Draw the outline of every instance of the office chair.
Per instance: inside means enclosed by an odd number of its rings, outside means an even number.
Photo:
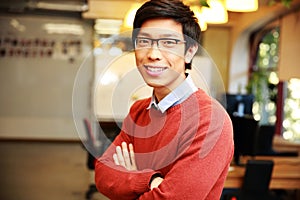
[[[244,177],[243,184],[241,188],[231,193],[226,193],[228,194],[224,195],[224,199],[229,200],[278,200],[279,198],[274,194],[272,192],[269,188],[269,185],[271,180],[274,163],[272,160],[248,160],[246,164],[246,167]]]
[[[87,136],[87,140],[84,142],[86,147],[88,156],[87,157],[87,165],[88,169],[92,172],[95,170],[95,166],[96,158],[94,157],[100,157],[108,147],[120,131],[119,125],[115,123],[111,123],[101,122],[99,124],[101,128],[98,129],[100,130],[96,130],[96,134],[93,134],[91,124],[89,120],[88,119],[84,119],[84,124],[86,131]],[[93,194],[98,192],[95,183],[92,182],[89,186],[89,188],[86,193],[85,196],[87,200],[93,199],[92,198]],[[94,181],[94,177],[90,177],[93,179]]]
[[[257,137],[258,121],[256,120],[251,116],[246,116],[242,117],[238,116],[230,115],[232,121],[234,138],[234,146],[235,144],[234,153],[234,163],[237,165],[244,165],[244,163],[240,163],[240,156],[255,156],[256,148]]]
[[[258,129],[257,140],[256,155],[267,156],[298,156],[298,152],[288,151],[283,151],[279,152],[274,150],[273,147],[273,140],[275,133],[275,126],[273,125],[260,125]]]
[[[84,124],[86,131],[87,136],[86,147],[88,151],[87,152],[87,166],[90,171],[93,171],[95,168],[95,157],[91,154],[96,151],[95,145],[95,139],[93,135],[91,125],[88,119],[84,119]],[[98,192],[95,184],[93,183],[92,182],[89,186],[89,189],[86,191],[85,196],[87,200],[89,200],[91,199],[93,194],[97,192]]]

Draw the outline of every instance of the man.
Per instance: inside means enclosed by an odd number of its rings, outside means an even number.
[[[216,200],[220,198],[224,183],[233,154],[233,143],[231,122],[226,112],[220,104],[194,85],[193,80],[185,71],[191,67],[191,62],[198,48],[198,43],[201,31],[193,12],[179,0],[154,0],[146,2],[137,12],[134,21],[133,40],[137,67],[145,82],[154,89],[152,98],[140,100],[134,103],[128,115],[124,120],[121,132],[104,154],[96,163],[95,174],[96,185],[99,191],[111,199],[192,199],[199,200],[203,199]]]

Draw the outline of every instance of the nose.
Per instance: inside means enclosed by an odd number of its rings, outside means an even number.
[[[159,48],[159,39],[155,40],[157,39],[152,39],[151,44],[152,49],[154,46],[154,44],[156,44],[156,48]]]
[[[151,48],[149,48],[148,53],[147,55],[149,59],[154,60],[159,60],[163,57],[162,56],[160,49],[158,47],[158,43],[157,41],[153,41],[152,44]]]

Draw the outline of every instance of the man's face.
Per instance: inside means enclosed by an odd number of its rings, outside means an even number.
[[[143,78],[148,85],[155,88],[165,87],[172,90],[178,86],[185,78],[185,43],[182,31],[182,25],[171,19],[152,19],[144,22],[141,27],[135,43],[135,54],[137,67]]]

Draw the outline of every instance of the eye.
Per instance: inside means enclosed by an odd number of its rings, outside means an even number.
[[[137,46],[142,47],[149,46],[149,44],[151,44],[150,40],[145,38],[137,38],[137,43],[136,41],[137,45]]]
[[[166,47],[174,47],[177,43],[177,41],[173,39],[163,39],[165,40],[161,40],[162,45]]]

